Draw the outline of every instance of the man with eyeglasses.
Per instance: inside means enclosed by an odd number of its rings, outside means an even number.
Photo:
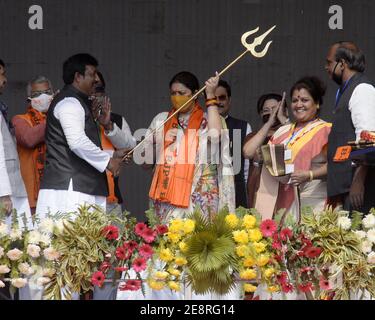
[[[53,98],[53,89],[50,80],[43,76],[38,76],[30,81],[27,86],[27,95],[28,105],[26,113],[14,116],[12,120],[17,141],[17,149],[19,156],[22,176],[26,187],[31,211],[34,215],[36,206],[40,184],[44,169],[45,155],[46,150],[45,141],[46,117],[46,113]]]
[[[250,124],[243,120],[237,119],[229,115],[231,107],[231,86],[224,80],[219,80],[218,86],[215,92],[216,99],[218,100],[219,112],[221,116],[225,119],[229,131],[230,147],[230,152],[233,160],[233,167],[236,173],[234,177],[235,181],[236,207],[241,206],[247,208],[247,193],[246,189],[249,166],[249,160],[243,158],[242,149],[245,137],[252,131]]]

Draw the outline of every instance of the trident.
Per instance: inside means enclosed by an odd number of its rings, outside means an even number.
[[[256,58],[261,58],[265,56],[272,42],[272,40],[267,43],[264,48],[261,52],[258,52],[254,49],[258,46],[261,45],[266,36],[273,31],[276,27],[276,25],[273,26],[263,34],[255,38],[253,42],[249,43],[246,41],[249,36],[259,31],[259,27],[256,28],[243,34],[241,38],[241,41],[246,50],[235,59],[222,70],[217,76],[221,76],[243,57],[248,51]],[[123,161],[144,143],[143,142],[153,135],[157,131],[161,129],[164,125],[167,122],[173,117],[182,109],[187,105],[206,89],[206,85],[205,85],[180,107],[174,112],[164,121],[156,128],[151,132],[131,150],[124,156]]]

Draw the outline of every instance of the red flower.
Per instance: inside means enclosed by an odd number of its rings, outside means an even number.
[[[282,241],[286,241],[287,239],[291,239],[293,237],[293,233],[291,229],[287,228],[283,228],[285,229],[282,229],[280,233],[280,237]]]
[[[91,279],[91,283],[95,286],[101,287],[103,284],[105,280],[105,276],[103,272],[99,271],[98,271],[93,274]]]
[[[121,260],[125,260],[129,259],[132,253],[132,252],[127,250],[127,249],[122,246],[117,248],[116,249],[115,254],[117,258],[117,259]]]
[[[314,270],[314,268],[312,267],[304,267],[300,269],[300,273],[310,272]]]
[[[319,285],[321,290],[331,290],[332,288],[331,283],[326,279],[322,276],[320,278]]]
[[[146,261],[144,258],[135,258],[133,262],[132,267],[136,272],[140,272],[146,269],[147,266]]]
[[[281,250],[282,248],[281,243],[278,241],[273,241],[272,245],[272,249],[273,248],[277,250]]]
[[[126,271],[129,269],[126,267],[115,267],[114,270],[118,272],[121,272]]]
[[[111,240],[116,240],[118,238],[119,234],[119,228],[115,226],[111,225],[104,227],[102,232],[106,239]]]
[[[160,235],[162,235],[168,232],[168,226],[164,225],[157,225],[156,228],[156,232]]]
[[[299,235],[299,238],[305,246],[312,246],[312,241],[308,238],[304,235],[306,234],[304,234],[303,233]]]
[[[127,249],[132,252],[138,248],[138,245],[136,241],[132,240],[131,241],[125,242],[123,245],[124,248]]]
[[[146,224],[144,223],[137,223],[135,226],[135,232],[138,236],[142,236],[142,235],[145,230],[146,229],[148,228]]]
[[[147,259],[151,257],[152,256],[154,252],[151,246],[147,244],[143,244],[140,248],[139,250],[139,254],[143,257]]]
[[[273,235],[277,229],[276,223],[272,220],[270,219],[266,219],[268,220],[265,220],[261,223],[260,228],[261,231],[263,236],[265,237],[269,237],[273,236]]]
[[[277,254],[276,254],[273,256],[274,258],[277,262],[282,262],[282,256]]]
[[[156,235],[156,232],[149,228],[147,228],[141,235],[141,236],[144,240],[144,241],[148,243],[152,243],[155,239]]]
[[[282,274],[277,275],[277,279],[280,284],[283,285],[287,283],[288,277],[286,272],[285,271],[281,273]]]
[[[284,293],[288,293],[293,291],[294,289],[292,284],[290,283],[283,283],[282,285],[281,283],[281,288]]]
[[[141,281],[139,280],[127,280],[126,283],[119,286],[120,291],[127,291],[125,290],[135,291],[139,290],[141,287]]]
[[[101,265],[99,269],[104,273],[108,271],[111,267],[111,264],[109,262],[105,261],[101,264]]]
[[[317,247],[311,246],[307,247],[306,246],[303,250],[305,256],[309,258],[313,258],[317,257],[321,254],[322,250],[322,249]]]
[[[298,287],[299,291],[303,292],[304,293],[312,291],[314,289],[313,286],[312,282],[308,282],[304,284],[299,284]]]

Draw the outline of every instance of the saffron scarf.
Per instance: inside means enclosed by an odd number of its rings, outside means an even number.
[[[184,208],[188,208],[189,206],[195,168],[195,161],[199,144],[199,136],[198,132],[200,128],[203,118],[203,109],[196,103],[190,116],[187,128],[184,130],[184,134],[179,144],[174,141],[167,141],[166,137],[169,130],[174,129],[178,129],[179,125],[177,115],[169,120],[164,126],[164,148],[160,154],[160,158],[155,170],[149,193],[149,197],[154,200],[169,203],[174,206]],[[169,112],[168,117],[172,114],[173,110]]]

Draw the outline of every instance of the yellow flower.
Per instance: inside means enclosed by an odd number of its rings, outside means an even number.
[[[265,278],[269,279],[269,277],[270,279],[275,272],[275,269],[273,268],[268,268],[264,271],[263,275],[264,273]]]
[[[149,284],[150,288],[151,288],[155,290],[162,290],[164,287],[165,283],[161,281],[149,280]]]
[[[182,252],[186,252],[188,248],[187,244],[184,242],[182,240],[179,244],[179,248],[181,251]]]
[[[168,283],[168,287],[172,290],[176,291],[180,291],[180,284],[174,281],[169,281]]]
[[[233,231],[233,236],[235,241],[239,243],[246,244],[248,243],[248,235],[246,231],[244,230],[240,230],[242,231]]]
[[[193,232],[195,228],[195,221],[190,219],[187,219],[184,223],[184,232],[187,234]]]
[[[170,249],[168,248],[164,249],[162,249],[159,254],[160,259],[163,261],[168,262],[173,260],[174,258],[172,253]]]
[[[244,267],[250,267],[254,266],[256,262],[254,258],[250,256],[249,256],[245,258],[243,262]]]
[[[241,245],[236,247],[236,252],[239,257],[246,257],[244,256],[248,255],[249,249],[247,245]]]
[[[256,270],[248,268],[246,269],[241,271],[240,274],[240,278],[246,280],[250,280],[255,279],[257,275]]]
[[[176,242],[180,241],[181,237],[179,234],[171,232],[167,232],[169,233],[167,234],[170,241],[171,240],[172,243],[178,243]]]
[[[266,247],[266,245],[264,243],[260,242],[254,242],[253,245],[254,248],[257,253],[260,253],[265,251]]]
[[[244,283],[244,291],[247,292],[255,292],[257,288],[257,287],[251,284],[246,283],[245,285]]]
[[[177,233],[184,230],[184,224],[183,220],[179,219],[175,219],[173,220],[172,220],[169,227],[169,231],[173,233]]]
[[[187,265],[187,260],[183,257],[176,257],[175,261],[176,265],[181,266],[185,265],[186,263]]]
[[[168,271],[170,274],[176,277],[180,276],[181,272],[178,270],[177,269],[169,268]]]
[[[278,292],[280,290],[279,287],[280,286],[269,286],[267,289],[268,291],[272,293],[273,292]]]
[[[163,280],[167,278],[169,274],[168,272],[162,271],[157,271],[156,273],[155,271],[154,277],[159,280]]]
[[[239,221],[238,217],[233,213],[228,214],[225,218],[225,222],[229,225],[228,226],[233,229],[238,225]]]
[[[269,261],[270,260],[268,255],[262,254],[257,258],[257,265],[261,267],[266,265]]]
[[[263,237],[261,231],[257,228],[253,229],[252,229],[248,231],[250,241],[255,242],[256,242],[260,241]]]
[[[256,218],[254,216],[247,214],[243,217],[243,222],[242,224],[245,228],[250,229],[254,228],[256,224]]]

